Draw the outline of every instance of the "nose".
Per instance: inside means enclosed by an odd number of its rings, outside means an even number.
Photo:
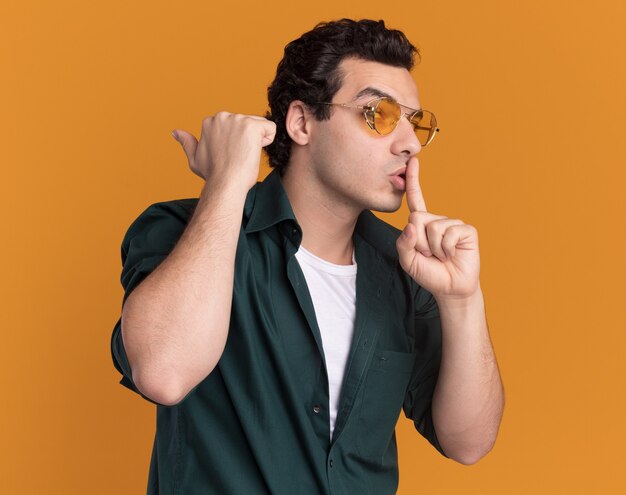
[[[422,147],[416,135],[412,124],[410,123],[408,114],[404,114],[393,133],[394,134],[394,138],[391,151],[395,154],[399,155],[404,154],[409,156],[413,156],[420,152]]]

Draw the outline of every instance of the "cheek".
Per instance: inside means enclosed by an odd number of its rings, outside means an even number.
[[[323,168],[328,168],[335,169],[350,160],[350,152],[352,148],[351,144],[350,137],[346,131],[340,127],[335,128],[330,126],[322,132],[318,134],[312,152],[319,166]]]
[[[371,180],[373,175],[381,169],[383,161],[380,155],[381,150],[376,138],[363,119],[358,123],[354,121],[346,122],[335,122],[329,126],[324,126],[317,135],[312,153],[314,154],[318,169],[328,177],[334,177],[339,180],[349,177],[353,180],[358,180],[361,184]]]

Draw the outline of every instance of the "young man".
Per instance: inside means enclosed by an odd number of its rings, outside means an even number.
[[[112,354],[124,384],[157,405],[157,428],[149,479],[148,493],[283,494],[395,494],[399,478],[394,427],[401,410],[442,454],[464,464],[475,463],[493,447],[503,410],[503,390],[488,333],[479,276],[478,234],[474,226],[427,211],[419,186],[417,153],[432,140],[437,129],[434,115],[422,109],[411,73],[416,50],[401,32],[386,29],[383,22],[343,20],[321,24],[288,45],[268,93],[271,112],[264,118],[222,112],[204,119],[200,140],[180,129],[173,132],[186,154],[192,171],[207,180],[199,198],[153,204],[130,226],[122,245],[124,300],[122,315],[112,335]],[[402,233],[376,218],[369,210],[396,211],[405,193],[411,214]],[[260,152],[265,146],[274,170],[262,183],[256,184]]]

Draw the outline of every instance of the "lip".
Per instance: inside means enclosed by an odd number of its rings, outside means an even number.
[[[390,176],[390,181],[396,189],[401,191],[405,191],[406,187],[406,166],[403,166],[394,171]]]

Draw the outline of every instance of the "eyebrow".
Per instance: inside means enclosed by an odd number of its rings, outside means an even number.
[[[364,96],[383,97],[387,97],[395,99],[387,93],[383,91],[373,87],[367,87],[362,90],[355,96],[354,101]]]
[[[353,101],[357,100],[364,96],[381,97],[387,97],[397,101],[396,98],[381,90],[380,89],[368,86],[362,90],[354,97]],[[403,107],[413,111],[418,111],[422,108],[414,109],[403,104],[399,104]]]

